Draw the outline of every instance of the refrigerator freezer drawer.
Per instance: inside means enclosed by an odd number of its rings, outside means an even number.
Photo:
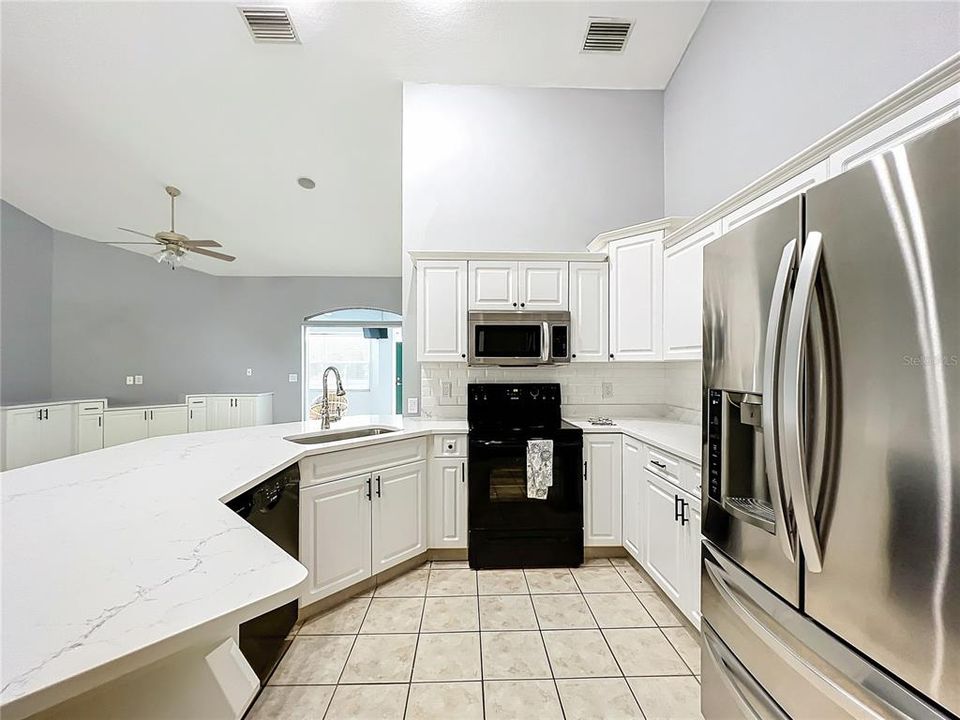
[[[916,720],[950,717],[851,650],[760,584],[712,545],[704,541],[701,586],[704,627],[702,715],[707,720],[735,717],[777,717],[777,711],[797,720],[831,718],[910,718]]]

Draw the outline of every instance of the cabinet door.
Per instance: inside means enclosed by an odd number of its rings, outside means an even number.
[[[77,433],[78,437],[77,446],[77,452],[82,453],[103,448],[103,416],[100,412],[95,414],[83,414],[79,415]]]
[[[427,481],[429,540],[429,548],[467,548],[467,508],[466,461],[462,459],[435,459],[430,463]]]
[[[503,311],[519,309],[518,290],[518,263],[511,261],[470,261],[468,265],[469,273],[469,310]]]
[[[560,311],[568,309],[568,291],[569,269],[567,262],[520,262],[518,266],[520,307],[525,310]]]
[[[188,432],[198,432],[207,430],[207,409],[205,404],[196,404],[188,406],[188,415],[187,428]]]
[[[919,135],[960,116],[960,83],[944,90],[913,108],[901,114],[833,153],[829,159],[829,176],[833,177]]]
[[[233,403],[233,398],[227,397],[209,397],[207,400],[207,429],[214,430],[227,429],[232,427]]]
[[[418,263],[417,310],[417,338],[418,360],[422,362],[465,362],[467,346],[467,263],[463,261],[424,261]]]
[[[149,409],[148,428],[148,437],[186,433],[188,424],[186,407],[180,406],[176,407],[166,407]]]
[[[584,436],[584,458],[586,465],[586,479],[584,491],[584,544],[590,546],[620,546],[622,534],[621,434],[589,434]]]
[[[608,331],[609,327],[609,311],[608,263],[572,262],[569,266],[570,283],[571,343],[571,361],[576,362],[607,362],[609,353]]]
[[[365,474],[313,486],[301,490],[300,503],[300,561],[308,570],[308,582],[301,596],[301,606],[320,599],[371,576],[371,501],[368,497],[370,474]]]
[[[43,452],[43,445],[41,428],[42,420],[42,408],[33,407],[4,411],[4,450],[3,469],[8,470],[39,462]]]
[[[374,497],[373,501],[372,540],[373,572],[378,573],[426,550],[426,462],[419,462],[375,472],[373,476]]]
[[[681,608],[693,625],[699,629],[701,621],[700,607],[701,523],[701,501],[689,496],[680,496],[684,503],[684,550],[682,560],[682,564],[684,579],[684,596],[682,600]]]
[[[703,247],[720,236],[721,223],[718,221],[666,249],[663,254],[663,333],[664,339],[663,360],[700,359],[702,354],[703,262]]]
[[[645,564],[641,527],[642,509],[641,492],[643,461],[643,447],[640,442],[632,438],[624,436],[622,442],[622,507],[622,535],[624,548],[641,564]]]
[[[660,587],[676,605],[680,607],[684,576],[681,572],[681,555],[683,551],[683,528],[677,518],[679,491],[667,481],[644,469],[643,474],[646,487],[646,514],[645,523],[647,551],[647,570]]]
[[[815,185],[826,180],[828,176],[828,161],[825,160],[801,172],[760,196],[734,210],[721,220],[721,231],[725,233],[778,205],[806,191]]]
[[[40,424],[42,443],[40,462],[73,455],[76,451],[76,417],[77,411],[75,405],[63,404],[43,408],[43,419]]]
[[[234,399],[234,406],[237,417],[237,422],[236,427],[248,427],[258,425],[257,408],[257,397],[239,397]]]
[[[125,410],[112,410],[104,413],[103,444],[107,447],[148,438],[148,411],[140,408],[132,408]]]
[[[662,352],[662,232],[658,232],[616,241],[610,244],[611,299],[610,304],[610,359],[617,361],[660,360]]]

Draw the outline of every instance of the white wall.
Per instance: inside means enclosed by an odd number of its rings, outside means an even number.
[[[665,211],[669,215],[695,215],[705,211],[956,52],[960,51],[960,2],[730,2],[712,2],[664,94]]]
[[[403,223],[404,371],[405,396],[416,396],[421,374],[416,359],[415,287],[409,250],[509,250],[582,251],[598,232],[663,216],[662,92],[656,91],[520,88],[404,84],[402,213]]]

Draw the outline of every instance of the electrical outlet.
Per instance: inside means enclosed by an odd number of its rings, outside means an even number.
[[[418,413],[419,405],[418,398],[412,397],[407,399],[407,413],[412,414]]]
[[[143,383],[143,376],[141,375],[135,375],[134,378],[134,384],[137,385],[142,385]]]
[[[253,372],[252,368],[247,368],[246,371],[246,375],[248,376],[252,376]]]
[[[134,376],[126,376],[125,381],[126,385],[133,385],[134,383]]]
[[[288,373],[288,382],[293,383],[297,383],[298,381],[298,375],[294,373],[290,373],[289,375]]]
[[[608,399],[613,397],[614,391],[612,382],[603,382],[601,385],[601,395],[602,399]]]
[[[448,381],[442,381],[441,384],[441,397],[447,398],[451,397],[452,393],[452,382]]]

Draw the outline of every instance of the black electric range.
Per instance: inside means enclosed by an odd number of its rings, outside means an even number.
[[[494,384],[469,384],[467,411],[469,430],[468,480],[469,486],[469,563],[473,569],[577,566],[583,562],[583,465],[582,430],[561,420],[561,391],[558,383]],[[532,499],[527,496],[526,462],[527,440],[548,439],[553,441],[553,482],[545,499]]]

